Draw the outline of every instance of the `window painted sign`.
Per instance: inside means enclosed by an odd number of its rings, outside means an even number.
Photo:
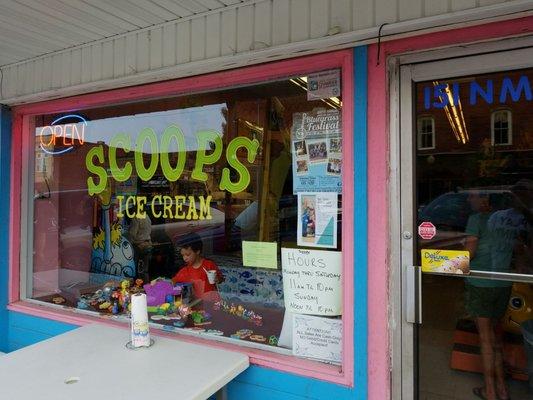
[[[116,134],[111,141],[108,154],[108,161],[111,168],[112,177],[118,182],[126,181],[131,177],[134,168],[137,175],[143,182],[152,179],[157,170],[159,164],[166,179],[170,182],[176,182],[183,173],[186,160],[185,138],[179,127],[172,125],[165,129],[160,144],[154,130],[150,128],[143,129],[137,138],[134,149],[134,162],[127,161],[119,166],[117,160],[117,149],[122,149],[126,154],[133,150],[130,136],[123,134]],[[244,147],[248,152],[247,159],[250,164],[254,162],[259,146],[259,140],[242,137],[236,137],[227,145],[225,157],[228,165],[234,169],[238,179],[232,180],[230,176],[232,172],[229,167],[224,168],[219,186],[220,190],[226,190],[232,193],[242,192],[250,184],[250,173],[237,156],[237,151]],[[208,179],[208,174],[203,170],[205,166],[217,163],[222,155],[223,146],[221,134],[214,131],[201,131],[196,133],[198,144],[195,165],[190,178],[205,183]],[[104,191],[107,185],[108,175],[105,166],[104,145],[97,145],[88,152],[86,158],[86,165],[89,172],[95,176],[89,177],[87,181],[88,190],[90,195],[98,194]],[[174,140],[178,145],[178,159],[175,166],[170,165],[169,152],[169,144]],[[147,167],[145,164],[143,148],[146,141],[150,148],[150,161]],[[211,148],[209,155],[205,148]]]
[[[524,98],[530,102],[533,98],[531,84],[527,75],[521,75],[519,79],[514,81],[509,77],[504,77],[498,91],[494,88],[497,86],[492,79],[488,79],[483,83],[473,80],[468,84],[463,86],[463,90],[467,91],[466,96],[470,105],[475,106],[478,102],[483,101],[488,104],[512,102],[517,102]],[[451,84],[435,82],[433,86],[428,86],[424,88],[424,109],[429,110],[430,108],[443,109],[447,106],[453,106],[459,103],[459,99],[461,94],[459,83],[455,82]]]
[[[107,156],[112,178],[117,182],[124,182],[131,178],[134,170],[138,179],[147,182],[151,180],[160,165],[164,177],[170,182],[178,181],[184,171],[187,154],[184,135],[180,128],[172,124],[164,130],[160,142],[153,128],[144,128],[137,137],[134,148],[132,146],[131,137],[123,133],[115,135],[111,140]],[[223,168],[219,188],[232,193],[242,192],[249,186],[251,178],[250,173],[237,156],[237,152],[243,149],[247,149],[247,162],[253,163],[259,150],[259,140],[236,136],[227,146],[225,156],[228,167]],[[211,196],[200,196],[196,199],[192,196],[188,196],[188,201],[185,201],[185,196],[158,196],[158,201],[164,204],[163,211],[152,215],[178,219],[211,219],[210,208]],[[203,168],[216,163],[222,158],[223,149],[222,137],[217,131],[210,130],[196,132],[198,146],[195,155],[195,162],[190,179],[202,182],[208,181],[208,175]],[[105,157],[104,145],[100,144],[90,149],[86,157],[86,167],[92,175],[87,178],[88,195],[97,195],[104,192],[108,186],[109,180]],[[117,196],[119,207],[118,216],[123,216],[125,212],[129,217],[146,218],[144,208],[148,200],[146,196]],[[117,157],[117,149],[121,149],[125,154],[134,151],[134,161],[126,161],[120,166]],[[169,156],[171,152],[170,145],[173,140],[177,146],[177,160],[175,165],[171,165]],[[147,143],[150,149],[148,166],[145,164],[143,147]],[[199,203],[199,209],[195,206]]]

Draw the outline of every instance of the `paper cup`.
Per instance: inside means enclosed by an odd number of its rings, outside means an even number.
[[[207,270],[206,272],[208,279],[208,280],[210,284],[215,284],[216,282],[216,275],[217,275],[216,271],[212,270]]]

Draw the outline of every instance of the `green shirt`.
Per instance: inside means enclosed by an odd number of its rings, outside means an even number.
[[[488,223],[492,213],[478,213],[470,216],[464,233],[469,236],[474,236],[478,238],[477,245],[474,257],[470,259],[470,269],[484,271],[502,271],[497,264],[493,263],[493,255],[492,248],[494,240],[496,240],[494,233],[489,228]],[[477,278],[466,278],[467,284],[479,287],[507,287],[512,285],[512,282]]]

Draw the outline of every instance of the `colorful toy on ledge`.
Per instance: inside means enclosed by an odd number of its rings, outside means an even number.
[[[174,326],[180,328],[185,326],[188,318],[193,312],[188,304],[190,302],[192,290],[192,284],[188,283],[176,283],[174,286],[171,281],[163,278],[158,278],[143,286],[147,296],[148,312],[151,314],[150,319],[155,322],[164,320],[171,321]],[[198,311],[194,311],[193,321],[200,325],[207,324],[208,314]]]
[[[171,281],[163,278],[157,278],[150,283],[144,285],[144,290],[147,295],[147,305],[153,307],[157,307],[165,303],[174,303],[179,300],[180,303],[189,303],[192,285],[189,283],[178,283],[174,285]]]
[[[221,300],[214,303],[213,310],[217,311],[220,310],[227,313],[231,314],[253,323],[257,326],[263,326],[263,317],[252,310],[248,310],[241,305],[236,305],[233,303],[229,303],[224,300]]]
[[[132,295],[142,291],[142,280],[137,280],[133,287],[131,279],[124,279],[119,283],[115,281],[111,281],[104,284],[102,288],[98,290],[93,294],[80,296],[77,303],[77,308],[87,310],[91,309],[106,313],[111,313],[115,315],[129,311]]]
[[[199,326],[211,324],[211,315],[208,313],[202,310],[197,310],[199,311],[194,311],[190,313],[191,318],[193,321],[195,326]]]

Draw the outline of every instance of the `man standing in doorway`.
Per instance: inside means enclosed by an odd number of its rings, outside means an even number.
[[[469,196],[469,202],[476,213],[470,216],[465,231],[467,235],[465,247],[470,253],[471,263],[471,270],[501,272],[510,272],[513,254],[518,243],[526,232],[526,218],[524,214],[525,204],[529,203],[525,194],[529,191],[527,186],[519,182],[512,188],[513,198],[513,207],[493,212],[488,195],[481,192],[473,193]],[[475,319],[479,335],[485,385],[473,389],[473,393],[479,398],[491,400],[509,400],[508,390],[505,381],[505,374],[503,364],[503,331],[500,324],[501,319],[505,313],[511,292],[512,282],[491,279],[467,278],[465,289],[465,305],[467,310]]]

